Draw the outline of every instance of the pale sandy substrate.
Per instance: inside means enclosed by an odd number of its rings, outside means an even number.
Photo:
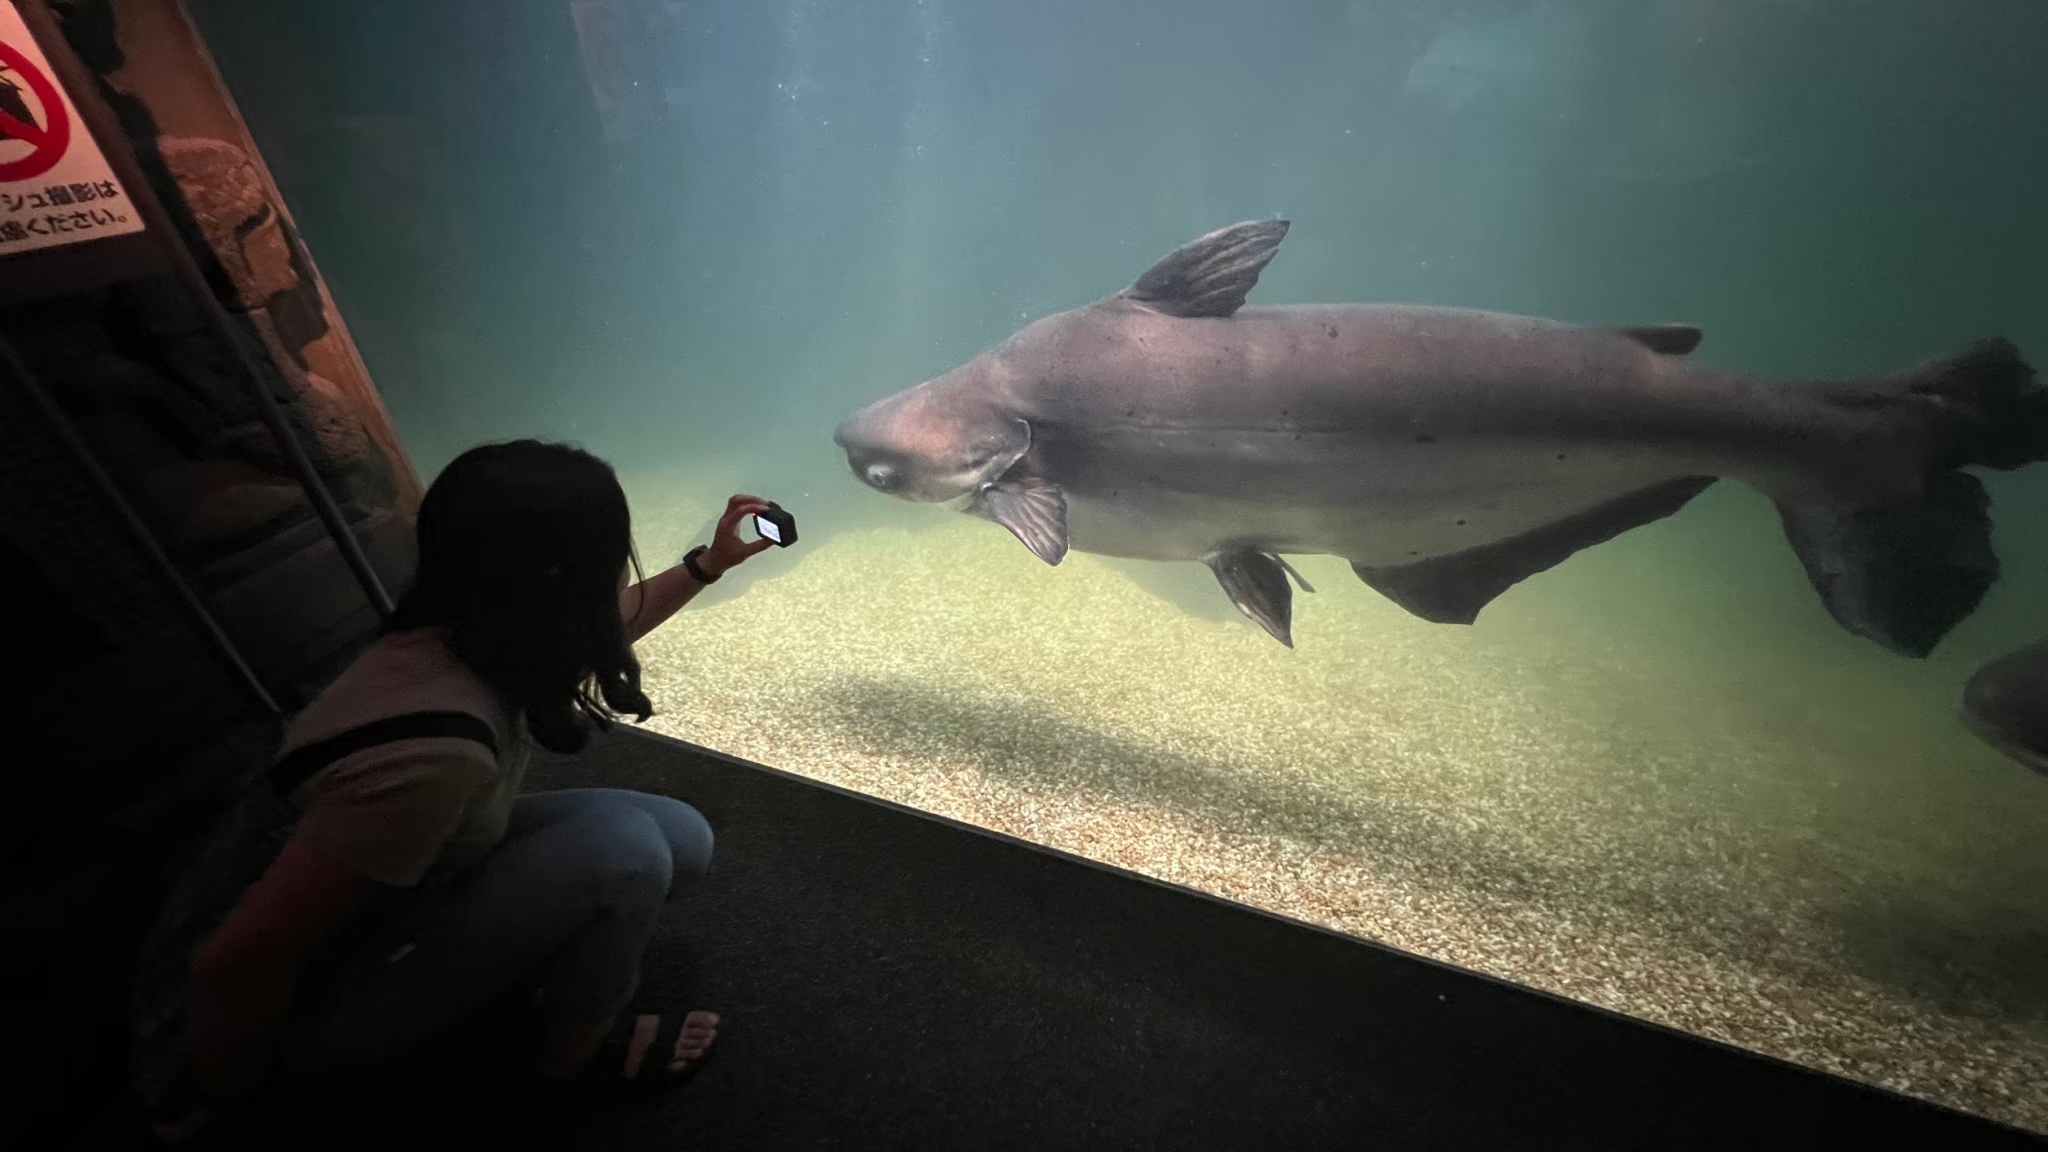
[[[1985,837],[1967,818],[1987,801],[2003,808],[2001,838],[2048,844],[2048,798],[1981,759],[1970,766],[1995,792],[1943,807],[1941,792],[1852,796],[1873,754],[1924,755],[1893,740],[1794,731],[1809,711],[1720,678],[1664,676],[1665,662],[1531,610],[1489,629],[1421,625],[1372,595],[1332,561],[1304,567],[1321,592],[1298,603],[1295,652],[1237,621],[1194,618],[1086,555],[1050,571],[992,526],[958,520],[931,531],[864,530],[771,558],[775,575],[734,598],[689,610],[641,644],[658,730],[736,755],[1482,971],[2032,1128],[2048,1130],[2048,1025],[2009,1006],[1998,971],[1965,971],[1978,953],[1927,959],[1924,941],[1978,940],[1983,919],[1947,922]],[[2032,903],[2013,914],[2034,926],[2048,921]],[[646,548],[662,560],[681,538]]]

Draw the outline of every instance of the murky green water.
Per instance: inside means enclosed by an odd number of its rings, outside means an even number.
[[[2048,361],[2046,141],[2048,8],[2023,0],[1926,5],[1874,0],[1353,0],[1347,3],[584,0],[243,5],[190,0],[423,473],[477,440],[528,433],[575,439],[616,461],[630,485],[648,559],[669,560],[734,489],[775,496],[799,515],[804,543],[751,565],[646,646],[664,729],[744,755],[1740,1043],[2048,1130],[2048,784],[1974,743],[1953,719],[1959,686],[1979,661],[2048,633],[2048,469],[1989,478],[2005,576],[1981,609],[1924,662],[1892,656],[1827,619],[1763,498],[1734,485],[1510,591],[1471,628],[1424,625],[1375,595],[1330,558],[1306,559],[1291,652],[1239,617],[1203,569],[1079,558],[1051,570],[993,525],[891,501],[856,484],[828,434],[853,407],[946,370],[1034,318],[1115,292],[1175,245],[1231,221],[1282,214],[1295,223],[1255,302],[1395,300],[1508,309],[1591,323],[1696,322],[1713,365],[1783,377],[1885,373],[1997,332]]]

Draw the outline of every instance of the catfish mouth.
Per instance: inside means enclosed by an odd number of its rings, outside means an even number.
[[[858,480],[878,492],[914,502],[943,504],[973,497],[1003,477],[1029,450],[1029,424],[976,403],[938,403],[926,384],[853,413],[834,430],[833,441],[845,452],[848,466]]]

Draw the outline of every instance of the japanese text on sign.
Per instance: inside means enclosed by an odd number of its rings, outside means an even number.
[[[144,230],[141,222],[106,159],[80,121],[74,104],[58,85],[47,60],[33,40],[14,4],[0,0],[0,257],[19,251],[72,244]]]

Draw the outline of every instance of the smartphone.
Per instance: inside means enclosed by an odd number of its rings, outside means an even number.
[[[794,517],[779,505],[771,503],[769,512],[755,514],[754,525],[757,535],[781,547],[786,547],[797,541],[797,533]]]

